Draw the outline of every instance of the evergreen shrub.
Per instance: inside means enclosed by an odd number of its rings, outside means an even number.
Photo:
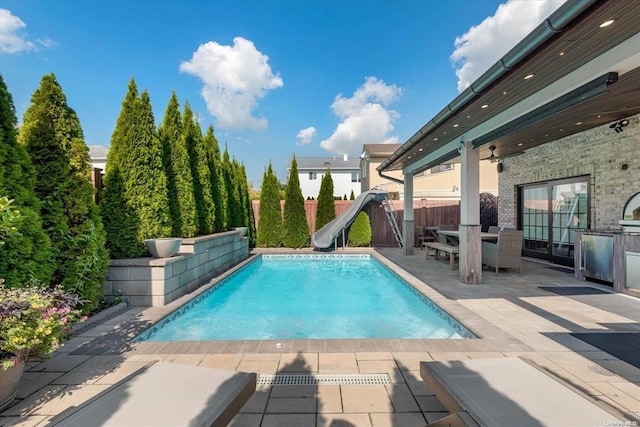
[[[316,231],[320,229],[335,218],[335,201],[333,193],[334,191],[334,186],[329,168],[327,170],[321,181],[321,187],[319,192],[318,199],[315,229]]]
[[[372,236],[372,232],[370,222],[368,215],[364,212],[360,212],[354,221],[351,225],[348,235],[348,243],[350,246],[359,247],[369,246],[371,242]]]
[[[294,155],[291,165],[286,191],[284,210],[284,227],[285,231],[284,240],[284,246],[294,248],[300,248],[309,246],[310,236],[309,226],[307,221],[303,197],[298,175],[297,162]]]
[[[32,282],[49,283],[54,266],[49,237],[43,229],[40,213],[40,204],[35,192],[35,172],[25,149],[17,141],[16,125],[17,121],[13,100],[0,74],[0,195],[13,200],[12,208],[4,212],[18,211],[20,216],[19,222],[13,225],[17,231],[5,235],[3,239],[4,244],[0,246],[0,278],[4,278],[6,287],[23,287]]]

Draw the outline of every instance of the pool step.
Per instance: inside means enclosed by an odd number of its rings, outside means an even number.
[[[271,375],[267,374],[258,374],[257,385],[270,386],[313,385],[384,385],[391,384],[391,380],[389,374],[337,374],[333,375],[327,374],[292,374],[288,375],[284,374]]]

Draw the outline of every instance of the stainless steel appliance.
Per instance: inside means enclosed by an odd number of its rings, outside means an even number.
[[[581,242],[581,257],[580,268],[582,276],[613,283],[613,252],[614,240],[612,235],[583,234]]]
[[[625,252],[626,276],[626,288],[635,289],[640,290],[640,253],[632,252]]]
[[[640,233],[640,191],[629,198],[625,205],[623,212],[623,219],[619,221],[619,224],[623,226],[623,232],[632,233]]]

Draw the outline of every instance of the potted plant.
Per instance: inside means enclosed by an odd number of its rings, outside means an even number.
[[[66,338],[72,325],[86,319],[77,308],[80,303],[79,298],[59,288],[49,289],[32,286],[12,289],[5,287],[2,279],[0,279],[0,412],[10,404],[15,397],[25,364],[32,358],[41,359],[45,358],[56,349]]]
[[[166,238],[162,238],[148,239],[144,241],[150,254],[155,258],[164,258],[171,257],[176,254],[179,250],[182,242],[182,238],[177,238],[170,237]]]

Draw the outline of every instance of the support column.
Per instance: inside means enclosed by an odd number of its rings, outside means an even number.
[[[414,255],[414,221],[413,198],[413,174],[404,172],[404,202],[403,225],[403,255]]]
[[[480,284],[482,280],[482,263],[481,252],[479,192],[479,150],[474,148],[470,142],[465,142],[461,155],[461,193],[459,238],[460,246],[459,273],[461,282],[469,284]]]

